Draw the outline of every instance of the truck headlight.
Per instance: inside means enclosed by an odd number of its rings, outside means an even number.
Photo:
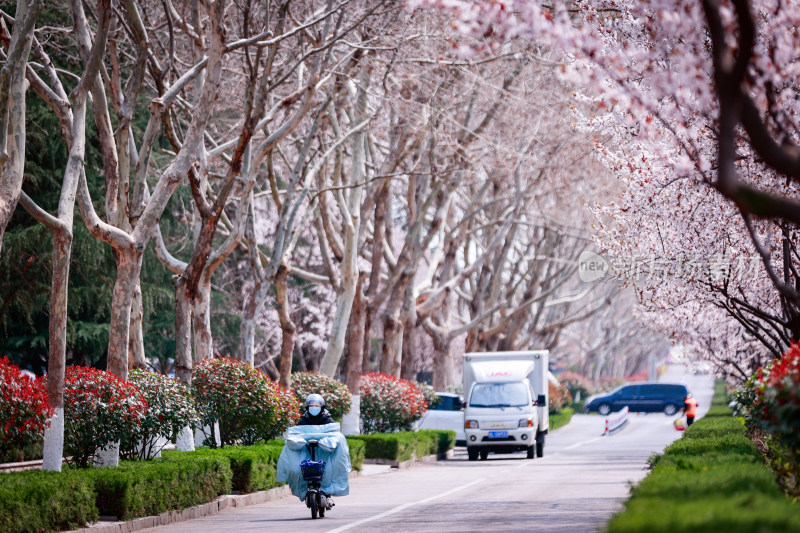
[[[533,426],[532,419],[528,418],[529,419],[520,419],[518,425],[518,427],[531,427]]]
[[[474,420],[468,420],[466,421],[465,422],[465,429],[478,429],[479,427],[478,421]]]

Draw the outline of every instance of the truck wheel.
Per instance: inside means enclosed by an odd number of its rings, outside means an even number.
[[[611,409],[609,404],[603,403],[598,406],[598,412],[599,414],[604,416],[608,415],[611,411]]]
[[[483,460],[487,460],[488,456],[488,450],[480,450],[480,459]]]
[[[468,457],[469,461],[477,461],[478,459],[479,451],[477,448],[473,447],[467,447],[467,449]]]
[[[667,416],[671,416],[673,415],[677,412],[677,408],[674,404],[668,403],[664,408],[664,412]]]
[[[527,459],[533,459],[535,456],[535,446],[533,445],[527,447]]]
[[[543,457],[543,452],[545,441],[545,434],[543,433],[536,436],[536,453],[539,458]]]

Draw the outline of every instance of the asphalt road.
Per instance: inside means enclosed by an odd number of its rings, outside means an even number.
[[[523,453],[508,455],[490,455],[487,461],[468,462],[464,448],[457,449],[453,460],[418,465],[409,469],[356,478],[351,481],[351,495],[336,499],[336,507],[323,519],[311,520],[309,511],[297,498],[291,497],[241,509],[230,509],[213,516],[157,528],[147,531],[172,532],[212,531],[241,533],[256,532],[336,532],[431,531],[444,532],[531,531],[556,532],[595,531],[606,523],[629,495],[629,486],[645,476],[647,458],[682,435],[672,427],[674,418],[658,414],[630,415],[628,425],[612,436],[602,436],[606,419],[597,415],[575,415],[569,425],[549,435],[543,457],[527,461]],[[681,366],[671,366],[661,381],[686,383],[700,403],[699,416],[707,412],[713,391],[713,376],[689,376]]]

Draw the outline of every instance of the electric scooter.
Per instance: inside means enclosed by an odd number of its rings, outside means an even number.
[[[330,510],[334,504],[320,489],[325,466],[324,461],[316,461],[316,451],[318,448],[318,441],[313,439],[308,441],[306,445],[309,450],[310,458],[302,461],[300,466],[304,480],[307,482],[306,505],[311,511],[311,519],[324,518],[326,510]]]

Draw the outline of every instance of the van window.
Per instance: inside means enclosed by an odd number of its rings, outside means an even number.
[[[615,396],[623,398],[631,398],[637,394],[638,389],[638,385],[633,385],[631,386],[626,386],[618,390]]]
[[[477,383],[473,388],[469,406],[473,407],[519,407],[526,406],[531,404],[528,388],[524,383],[517,382],[513,383]]]
[[[641,386],[641,394],[649,396],[664,396],[669,394],[669,390],[670,386],[668,385],[646,384]]]
[[[668,394],[678,396],[686,396],[688,393],[688,389],[683,385],[668,385]]]

